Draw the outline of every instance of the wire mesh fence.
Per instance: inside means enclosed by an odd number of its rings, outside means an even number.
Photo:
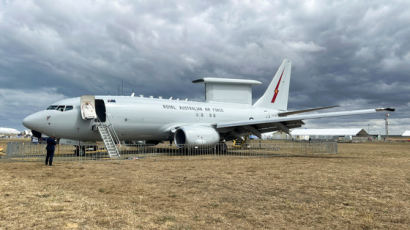
[[[250,157],[298,156],[303,155],[326,154],[337,154],[337,142],[306,142],[284,141],[268,140],[270,141],[256,140],[236,145],[231,142],[222,143],[217,145],[201,146],[197,147],[193,146],[186,146],[182,148],[163,143],[155,146],[143,145],[119,145],[121,159],[137,159],[157,157],[180,158],[196,156],[197,157],[218,157],[227,156]],[[95,145],[87,146],[57,145],[54,157],[54,161],[68,161],[99,160],[110,159],[107,151],[102,142]],[[40,161],[44,160],[46,153],[46,144],[35,144],[28,142],[8,142],[5,153],[1,155],[1,160],[7,160]]]

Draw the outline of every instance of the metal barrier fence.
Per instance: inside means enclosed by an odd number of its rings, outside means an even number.
[[[173,145],[165,144],[160,144],[155,146],[141,145],[121,145],[120,150],[121,159],[137,159],[151,157],[170,157],[177,156],[184,157],[193,156],[216,157],[222,156],[263,157],[286,156],[294,156],[318,154],[333,154],[337,153],[337,142],[308,142],[280,141],[268,140],[270,141],[257,140],[247,142],[241,145],[235,145],[231,142],[227,142],[226,145],[221,144],[216,146],[208,146],[194,147],[178,148]],[[102,143],[99,143],[95,146],[83,146],[80,148],[69,145],[57,145],[54,157],[54,161],[73,161],[110,159],[106,149]],[[6,153],[1,155],[0,159],[34,161],[40,161],[44,160],[46,153],[45,144],[35,144],[27,142],[12,142],[7,144]]]

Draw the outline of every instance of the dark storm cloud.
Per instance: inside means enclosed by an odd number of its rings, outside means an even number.
[[[2,121],[0,125],[21,128],[19,120],[32,111],[25,111],[16,116],[17,107],[11,106],[7,94],[24,92],[38,98],[45,90],[49,99],[42,99],[37,102],[26,100],[19,102],[28,109],[34,102],[42,108],[57,98],[76,96],[83,94],[118,94],[123,83],[126,94],[134,91],[138,94],[196,98],[203,98],[202,86],[190,84],[193,79],[208,76],[248,78],[259,80],[267,84],[255,88],[254,97],[260,97],[271,79],[282,59],[286,57],[292,60],[293,64],[289,107],[294,109],[338,104],[353,108],[381,106],[395,106],[400,110],[392,116],[405,120],[409,113],[410,45],[407,41],[410,36],[410,4],[404,1],[306,1],[302,4],[298,1],[181,1],[174,2],[167,1],[42,1],[0,1],[0,90],[11,90],[1,94]],[[345,126],[355,125],[354,121],[361,120],[366,124],[370,120],[355,117],[343,120]],[[309,122],[314,126],[320,122]],[[17,120],[9,120],[12,115]]]

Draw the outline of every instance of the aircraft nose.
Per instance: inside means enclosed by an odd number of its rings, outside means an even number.
[[[41,118],[39,113],[35,113],[28,116],[23,119],[23,125],[28,128],[32,130],[37,129],[41,124]]]

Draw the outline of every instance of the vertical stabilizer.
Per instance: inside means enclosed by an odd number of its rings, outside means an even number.
[[[259,107],[278,110],[285,111],[287,110],[289,90],[289,86],[291,74],[291,61],[284,59],[282,63],[278,69],[272,81],[265,92],[262,97],[258,99],[254,106],[255,107]]]

